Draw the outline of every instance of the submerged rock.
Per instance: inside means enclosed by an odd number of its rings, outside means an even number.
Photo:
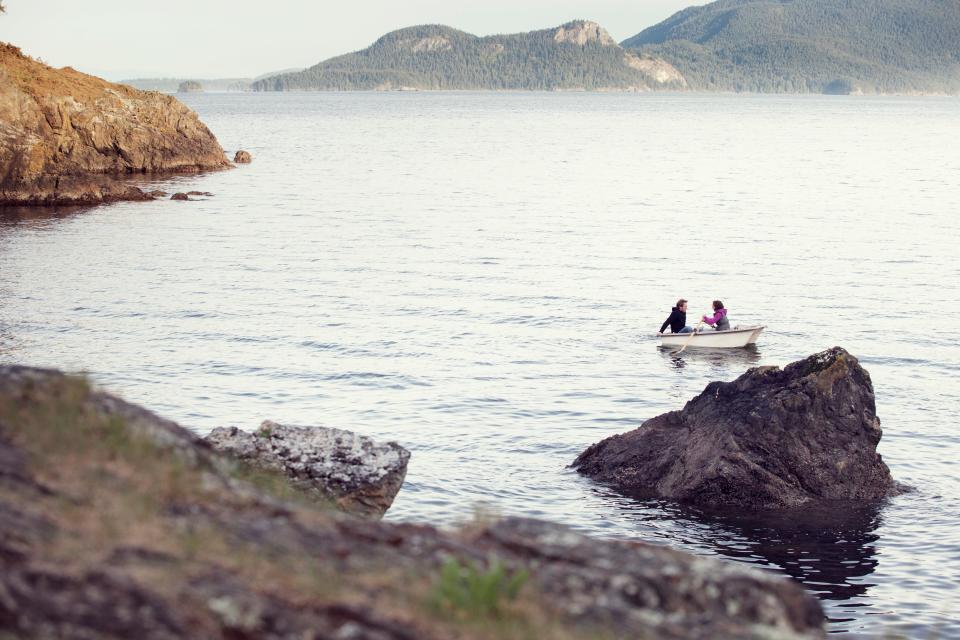
[[[836,347],[784,367],[752,368],[733,382],[712,382],[683,408],[646,421],[636,430],[595,443],[573,462],[579,472],[633,495],[666,498],[705,507],[732,505],[760,509],[796,506],[818,500],[877,500],[896,493],[896,485],[876,448],[882,435],[869,374],[843,348]]]
[[[213,193],[209,192],[195,191],[190,191],[188,192],[179,192],[172,195],[170,199],[180,201],[188,201],[192,200],[194,196],[207,197],[212,197]]]
[[[248,152],[244,150],[238,150],[235,155],[234,160],[235,163],[241,164],[252,163],[252,155]]]
[[[451,532],[424,525],[360,520],[317,505],[288,501],[270,484],[240,474],[238,465],[175,424],[56,371],[0,365],[0,636],[48,638],[349,638],[379,640],[489,639],[501,625],[522,625],[524,637],[592,640],[598,637],[686,639],[743,638],[797,640],[824,637],[824,617],[818,601],[793,581],[748,567],[647,544],[592,539],[555,524],[514,518]],[[452,613],[433,610],[451,559],[485,573],[498,562],[511,574],[522,569],[530,573],[515,603],[497,593],[484,595],[500,608],[495,620],[456,609]]]
[[[170,95],[137,90],[125,85],[111,83],[69,68],[55,69],[22,54],[18,48],[0,42],[0,205],[66,205],[142,199],[140,189],[115,186],[109,179],[132,174],[186,172],[226,168],[230,166],[219,143],[195,113]]]
[[[279,470],[288,476],[294,486],[325,500],[333,501],[343,511],[367,517],[381,517],[392,503],[404,480],[410,453],[394,441],[380,445],[367,437],[348,431],[333,428],[292,426],[265,421],[257,432],[249,433],[235,427],[215,429],[203,439],[215,449],[253,465]]]
[[[18,189],[14,200],[4,200],[3,186],[0,186],[0,207],[9,205],[22,206],[78,206],[93,205],[127,201],[148,201],[163,197],[165,193],[158,190],[145,191],[140,188],[122,180],[100,176],[88,178],[82,177],[40,178],[29,185]]]

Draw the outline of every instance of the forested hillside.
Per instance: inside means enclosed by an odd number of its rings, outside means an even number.
[[[631,90],[685,87],[685,80],[670,65],[645,55],[625,51],[598,24],[576,20],[557,28],[520,34],[479,37],[444,26],[430,25],[407,28],[389,33],[364,50],[330,59],[299,73],[283,74],[254,83],[253,88],[257,91],[410,89]]]
[[[623,42],[623,46],[649,56],[663,57],[683,74],[692,89],[770,92],[803,92],[960,93],[960,0],[722,0],[703,6],[689,8]]]

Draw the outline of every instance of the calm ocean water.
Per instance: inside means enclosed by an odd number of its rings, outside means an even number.
[[[401,443],[413,452],[406,483],[388,517],[450,524],[469,517],[476,505],[564,522],[595,535],[646,540],[784,571],[822,598],[835,631],[882,637],[960,638],[960,472],[958,304],[960,300],[960,159],[954,138],[960,127],[960,99],[660,95],[393,93],[389,94],[184,95],[228,150],[249,149],[255,163],[232,171],[157,181],[160,189],[213,191],[209,201],[121,204],[78,212],[0,214],[0,361],[89,371],[101,385],[202,433],[222,424],[254,428],[263,420],[342,427]],[[591,443],[682,405],[713,379],[731,380],[752,365],[787,363],[836,344],[849,349],[872,374],[884,433],[880,448],[896,479],[917,489],[886,504],[794,518],[717,517],[618,496],[566,468]],[[667,355],[651,337],[680,295],[691,300],[692,315],[723,298],[735,323],[762,322],[770,327],[753,352]]]

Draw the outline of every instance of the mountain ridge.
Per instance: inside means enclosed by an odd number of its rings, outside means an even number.
[[[621,42],[622,47],[666,60],[682,73],[693,90],[776,92],[874,93],[959,93],[960,85],[960,4],[953,0],[722,0],[683,10]]]
[[[254,91],[436,89],[485,90],[625,90],[640,91],[658,88],[684,88],[687,82],[670,64],[656,58],[624,50],[598,23],[585,20],[575,20],[553,28],[515,34],[478,36],[444,25],[416,25],[386,33],[365,49],[327,59],[299,73],[281,74],[253,83]]]

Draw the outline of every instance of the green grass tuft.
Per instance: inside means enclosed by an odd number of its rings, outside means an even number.
[[[437,581],[431,593],[431,601],[434,607],[440,610],[453,612],[475,618],[498,617],[503,613],[504,605],[516,600],[522,588],[529,578],[529,573],[525,570],[509,572],[499,560],[494,560],[487,569],[475,564],[462,564],[458,559],[452,558],[444,563]]]

